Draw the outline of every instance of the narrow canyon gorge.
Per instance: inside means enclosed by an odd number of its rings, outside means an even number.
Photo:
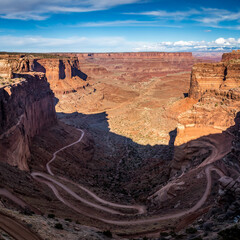
[[[240,50],[229,53],[201,53],[193,54],[189,52],[83,53],[18,53],[0,53],[0,239],[15,239],[19,240],[42,239],[60,240],[69,239],[99,239],[220,239],[227,229],[233,229],[240,220],[240,94]]]

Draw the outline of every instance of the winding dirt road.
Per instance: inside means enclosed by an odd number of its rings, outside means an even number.
[[[22,200],[14,195],[6,189],[2,188],[0,188],[0,195],[5,197],[11,200],[18,205],[23,208],[28,207],[27,203]]]
[[[41,238],[34,233],[32,232],[26,227],[20,223],[16,220],[2,213],[0,213],[0,228],[9,234],[9,235],[18,240],[40,240]],[[19,198],[14,195],[6,189],[2,188],[0,188],[0,195],[5,197],[9,199],[18,205],[23,208],[27,208],[31,209],[33,208],[26,203],[26,202]]]
[[[41,238],[17,221],[8,216],[1,213],[0,216],[0,228],[3,230],[15,239],[20,240],[42,240]]]
[[[79,129],[76,129],[82,133],[79,139],[76,141],[62,148],[55,152],[54,151],[53,157],[46,165],[47,170],[50,175],[54,176],[53,172],[51,170],[50,165],[55,159],[57,154],[62,151],[82,141],[83,137],[84,137],[85,133],[83,130]]]
[[[51,169],[50,164],[55,160],[58,153],[82,141],[83,137],[84,137],[85,133],[82,129],[76,129],[82,133],[79,139],[76,141],[68,145],[61,148],[55,152],[54,151],[52,159],[46,164],[46,166],[48,172],[51,176],[48,175],[44,173],[38,172],[32,172],[31,175],[33,178],[39,182],[44,183],[50,187],[57,198],[65,204],[72,208],[76,211],[76,206],[71,205],[70,203],[66,204],[67,201],[62,198],[59,192],[53,184],[57,185],[59,187],[67,193],[69,194],[77,200],[85,204],[108,213],[122,215],[130,215],[119,211],[111,209],[110,207],[113,207],[123,209],[131,209],[135,210],[139,213],[137,214],[142,214],[146,212],[145,206],[135,205],[124,205],[110,202],[103,199],[99,197],[88,189],[65,178],[61,177],[59,177],[60,179],[75,185],[85,192],[97,201],[101,203],[102,204],[109,206],[107,207],[94,203],[81,197],[70,189],[65,185],[54,179],[53,178],[54,174]]]
[[[64,199],[54,185],[56,185],[76,199],[83,203],[100,210],[104,211],[108,213],[120,215],[129,216],[129,214],[125,214],[110,208],[111,207],[123,208],[130,209],[134,209],[138,211],[138,214],[143,214],[146,212],[146,208],[144,206],[132,205],[123,205],[110,202],[102,199],[88,189],[65,178],[59,177],[63,181],[73,184],[83,190],[97,201],[102,204],[104,204],[109,207],[104,207],[96,203],[92,203],[91,201],[84,199],[71,190],[69,188],[52,177],[44,173],[34,172],[32,173],[32,177],[36,180],[40,182],[44,183],[50,187],[54,193],[57,198],[66,205],[77,212],[84,214],[92,218],[97,219],[103,222],[116,225],[134,225],[152,223],[159,221],[175,218],[178,218],[194,212],[200,208],[206,201],[211,191],[212,180],[211,176],[211,172],[215,171],[220,177],[224,176],[223,172],[217,168],[212,165],[212,163],[221,158],[229,152],[231,148],[231,144],[226,144],[223,146],[218,146],[217,143],[209,141],[204,143],[213,150],[212,151],[210,156],[206,158],[204,162],[197,167],[205,168],[205,173],[207,182],[207,186],[203,195],[199,201],[191,208],[177,213],[160,216],[146,218],[134,220],[113,220],[107,219],[94,215],[84,213],[76,206]],[[55,159],[57,154],[65,149],[74,145],[78,143],[83,139],[84,135],[84,130],[77,129],[83,133],[80,138],[75,142],[64,147],[55,152],[52,159],[46,165],[48,173],[53,176],[55,176],[51,170],[50,165]]]
[[[122,226],[146,224],[181,217],[194,212],[203,206],[207,199],[211,191],[212,181],[211,174],[214,170],[220,177],[225,176],[222,171],[213,165],[215,161],[221,158],[229,152],[232,144],[228,143],[223,146],[211,141],[204,143],[212,149],[210,156],[206,158],[204,162],[196,168],[203,168],[206,176],[207,184],[204,194],[201,198],[192,208],[176,213],[150,217],[143,216],[146,212],[145,206],[135,205],[124,205],[111,202],[102,199],[85,187],[73,182],[67,178],[59,177],[62,181],[67,182],[76,186],[85,192],[95,200],[105,206],[87,200],[77,194],[65,185],[58,181],[57,178],[52,171],[50,165],[55,160],[58,153],[76,144],[81,142],[85,134],[83,130],[76,129],[82,133],[78,140],[58,150],[54,153],[52,159],[45,165],[49,174],[38,172],[32,172],[31,174],[34,179],[39,182],[47,185],[53,192],[57,199],[70,208],[79,213],[84,215],[101,221],[110,224]],[[101,217],[97,214],[91,214],[79,208],[62,197],[56,186],[77,200],[89,206],[107,213],[129,217],[130,214],[123,213],[111,208],[112,207],[122,209],[132,209],[137,211],[138,215],[142,215],[142,218],[134,220],[112,220]],[[15,220],[3,214],[0,214],[0,228],[2,229],[18,240],[30,240],[41,239],[36,235],[31,232],[31,231]],[[27,207],[26,203],[5,189],[0,188],[0,194],[10,199],[22,207]],[[131,215],[136,217],[136,213]]]

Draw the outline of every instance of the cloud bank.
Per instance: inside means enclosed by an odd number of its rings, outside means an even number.
[[[198,51],[229,51],[240,48],[240,39],[230,38],[227,39],[223,38],[219,38],[214,41],[183,41],[155,42],[130,41],[122,37],[90,37],[82,37],[60,38],[46,38],[39,36],[26,36],[22,37],[8,36],[0,36],[0,46],[2,51],[9,51],[32,52],[63,52],[61,51],[70,52],[103,52],[140,51],[162,51],[166,52],[185,51],[197,52]]]
[[[173,12],[162,10],[158,10],[142,12],[130,13],[126,13],[124,14],[131,15],[139,15],[148,16],[156,18],[160,20],[169,21],[178,21],[176,22],[185,21],[192,21],[190,22],[200,23],[201,25],[216,28],[222,28],[235,29],[239,30],[240,28],[240,11],[231,11],[223,9],[213,8],[203,8],[203,7],[199,9],[192,9],[184,11],[177,11]],[[229,23],[231,23],[231,26],[229,26]]]
[[[88,12],[105,10],[121,5],[135,3],[141,0],[49,0],[0,0],[0,17],[7,19],[32,20],[44,20],[48,18],[51,14],[56,13],[65,13],[84,12]]]

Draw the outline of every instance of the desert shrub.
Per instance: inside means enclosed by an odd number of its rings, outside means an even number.
[[[48,214],[48,218],[55,218],[55,215],[53,214]]]
[[[186,231],[187,234],[193,234],[197,232],[197,229],[196,228],[190,227],[191,228],[187,228]]]
[[[107,231],[103,231],[103,234],[108,237],[111,238],[112,238],[112,234],[110,230],[105,230]]]
[[[166,237],[164,236],[169,236],[169,233],[167,232],[162,232],[161,231],[160,236]]]
[[[65,221],[72,222],[72,219],[66,218]]]
[[[61,223],[56,223],[55,226],[56,229],[63,230],[63,227]]]
[[[232,227],[221,231],[217,234],[222,237],[220,238],[223,240],[238,240],[240,235],[240,230],[237,225],[236,225]]]

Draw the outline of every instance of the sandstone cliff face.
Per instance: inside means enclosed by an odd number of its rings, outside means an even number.
[[[13,72],[28,72],[29,70],[29,60],[23,56],[16,56],[2,55],[0,58],[0,77],[5,78],[11,78]]]
[[[41,72],[45,73],[48,81],[50,84],[52,90],[57,94],[63,94],[71,92],[74,92],[80,88],[82,88],[87,84],[83,80],[87,80],[87,75],[81,71],[79,66],[79,62],[77,58],[43,58],[39,59],[34,59],[31,63],[31,67],[32,71]]]
[[[214,90],[229,90],[233,88],[238,88],[240,85],[240,75],[239,77],[240,69],[240,63],[236,62],[222,62],[218,63],[205,63],[195,64],[192,69],[192,73],[189,94],[189,98],[200,99],[203,94],[207,91]]]
[[[240,59],[240,51],[238,50],[236,51],[234,50],[230,53],[224,53],[222,56],[222,61],[225,62],[232,60],[235,60]]]
[[[210,90],[219,89],[224,80],[226,71],[226,68],[224,63],[198,63],[193,66],[192,71],[190,86],[189,95],[190,98],[199,99],[206,90]]]
[[[56,122],[56,118],[53,93],[50,89],[44,74],[27,73],[27,74],[15,73],[15,76],[22,79],[18,83],[0,88],[0,160],[14,166],[18,166],[22,170],[28,170],[28,166],[27,161],[30,157],[29,146],[33,137],[37,134],[41,132],[44,128],[53,124]]]
[[[236,60],[232,60],[232,53],[229,54],[224,54],[222,62],[218,63],[205,63],[195,64],[192,69],[192,73],[189,93],[189,97],[197,101],[198,102],[185,112],[181,113],[178,117],[178,133],[175,144],[179,145],[202,136],[214,133],[219,133],[234,124],[234,119],[240,108],[240,63]],[[224,59],[231,59],[231,61],[224,61]]]

